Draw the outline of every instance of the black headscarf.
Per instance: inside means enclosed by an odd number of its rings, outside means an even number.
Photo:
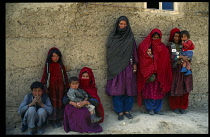
[[[108,80],[112,79],[122,71],[128,65],[132,54],[134,42],[134,36],[132,31],[128,20],[126,16],[120,16],[117,20],[114,28],[112,32],[110,33],[107,44],[107,61],[108,67],[107,78]],[[119,28],[119,24],[122,20],[126,21],[127,25],[125,28],[121,29]]]

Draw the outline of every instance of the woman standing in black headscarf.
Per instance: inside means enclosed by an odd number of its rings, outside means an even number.
[[[136,96],[137,95],[136,76],[138,57],[137,59],[137,48],[133,33],[130,26],[128,19],[126,16],[120,16],[117,20],[114,28],[112,32],[110,33],[107,44],[107,54],[106,52],[107,58],[107,63],[108,67],[107,72],[107,78],[106,93],[110,96],[112,96],[114,110],[118,115],[118,120],[124,120],[123,115],[124,115],[131,120],[132,116],[130,112],[133,106],[134,100],[134,96]]]

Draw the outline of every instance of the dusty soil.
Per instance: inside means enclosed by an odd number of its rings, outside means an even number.
[[[208,111],[190,110],[188,110],[186,114],[177,114],[169,110],[164,112],[163,111],[164,115],[150,115],[146,113],[142,113],[139,111],[131,112],[132,116],[133,114],[133,119],[127,119],[125,116],[123,121],[119,121],[118,122],[116,113],[112,111],[105,111],[105,118],[104,122],[100,124],[103,128],[103,132],[99,133],[80,133],[71,131],[67,133],[63,130],[63,127],[57,128],[58,129],[53,129],[50,125],[47,127],[45,127],[45,131],[44,135],[84,135],[88,134],[92,135],[115,134],[208,134]],[[16,127],[18,128],[11,129],[7,129],[6,131],[6,135],[19,135],[27,133],[25,132],[20,132],[20,127]]]

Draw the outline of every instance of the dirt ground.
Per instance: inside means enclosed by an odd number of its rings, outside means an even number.
[[[102,126],[103,130],[102,132],[98,133],[83,133],[75,132],[71,131],[67,133],[63,130],[63,126],[59,128],[55,129],[53,129],[50,125],[47,127],[45,127],[45,133],[42,135],[91,135],[124,134],[207,134],[209,133],[208,128],[209,130],[208,123],[208,111],[190,110],[188,110],[186,114],[177,114],[169,110],[164,112],[163,111],[164,115],[150,115],[146,113],[142,113],[139,111],[131,112],[132,116],[133,114],[133,119],[127,119],[125,116],[123,121],[118,121],[116,113],[112,111],[105,111],[105,117],[104,122],[100,124]],[[26,133],[27,132],[20,132],[20,127],[16,127],[18,128],[11,129],[7,129],[6,131],[6,135],[22,135]]]

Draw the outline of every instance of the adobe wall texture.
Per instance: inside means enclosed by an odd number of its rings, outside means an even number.
[[[208,2],[184,2],[178,3],[178,14],[158,13],[143,10],[144,3],[137,3],[6,3],[6,128],[19,126],[21,120],[17,110],[26,93],[31,92],[30,87],[31,83],[41,79],[48,50],[55,45],[61,52],[63,56],[63,61],[67,69],[68,76],[77,76],[81,68],[86,67],[92,68],[95,76],[98,92],[103,104],[105,110],[112,109],[112,98],[105,94],[106,76],[106,44],[107,38],[113,27],[117,18],[123,14],[128,17],[138,45],[149,32],[154,28],[158,28],[162,31],[163,35],[162,41],[166,44],[169,37],[170,30],[176,27],[182,30],[189,30],[191,35],[191,39],[194,43],[196,47],[194,53],[192,66],[193,70],[193,80],[194,86],[189,98],[190,99],[189,108],[196,109],[208,109],[208,24],[209,19],[208,14],[192,12],[193,11],[208,11]],[[169,109],[166,97],[164,104],[163,109]],[[136,102],[132,111],[138,110]],[[93,5],[90,4],[106,4],[111,6]]]

